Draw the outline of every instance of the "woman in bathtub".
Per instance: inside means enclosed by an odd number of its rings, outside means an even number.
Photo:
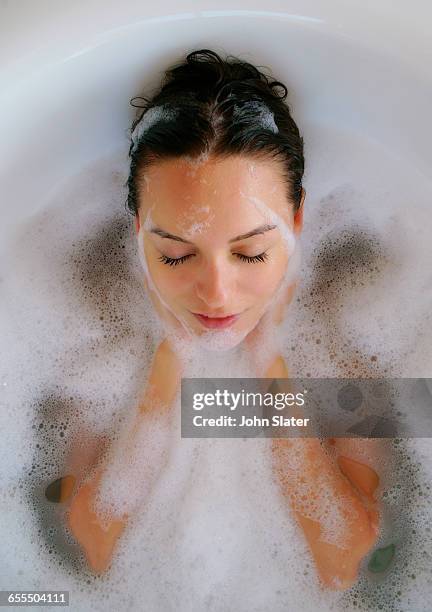
[[[165,447],[169,443],[164,422],[172,418],[171,407],[177,394],[185,364],[195,348],[222,351],[239,347],[250,356],[250,377],[289,378],[289,369],[278,349],[278,327],[293,296],[299,261],[298,239],[302,229],[305,194],[302,184],[304,167],[303,141],[285,100],[288,91],[280,82],[272,81],[252,65],[233,58],[223,60],[212,51],[204,50],[189,54],[185,62],[168,71],[162,88],[144,107],[144,112],[133,126],[130,159],[128,207],[133,214],[146,287],[167,334],[157,348],[144,395],[130,425],[110,458],[98,464],[73,497],[68,513],[69,525],[95,573],[108,568],[115,546],[136,506],[150,493],[152,484],[166,461]],[[273,472],[308,542],[321,580],[329,588],[346,589],[356,581],[359,564],[377,540],[379,516],[374,494],[379,478],[371,466],[372,440],[330,440],[308,439],[272,439]],[[115,491],[116,506],[102,513],[95,502],[112,487]],[[120,488],[135,476],[140,488],[136,495]],[[145,481],[139,479],[147,447],[149,452]],[[128,470],[128,478],[122,478],[123,470]]]

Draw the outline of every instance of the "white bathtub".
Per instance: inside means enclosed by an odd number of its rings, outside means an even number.
[[[204,48],[235,55],[268,68],[288,86],[290,107],[305,139],[306,174],[305,253],[307,263],[320,253],[314,247],[338,228],[353,225],[375,231],[383,256],[389,259],[387,270],[369,290],[353,289],[338,312],[337,330],[350,329],[357,340],[364,338],[363,349],[382,354],[382,364],[397,376],[432,376],[432,341],[427,321],[432,305],[431,261],[432,129],[431,125],[432,73],[431,3],[421,0],[413,4],[392,0],[372,2],[269,0],[265,2],[167,1],[156,3],[99,0],[69,3],[43,0],[1,3],[0,103],[1,275],[5,281],[0,327],[3,338],[0,389],[5,409],[0,417],[3,434],[10,442],[0,452],[5,494],[1,501],[8,551],[0,562],[0,589],[78,589],[70,576],[56,570],[50,583],[35,566],[47,562],[30,549],[39,536],[28,520],[28,509],[15,505],[9,491],[33,455],[19,450],[32,409],[24,402],[29,396],[29,381],[53,378],[55,355],[76,349],[70,334],[74,314],[59,316],[62,308],[77,306],[70,297],[57,297],[58,284],[46,273],[52,239],[59,254],[62,208],[59,196],[65,188],[67,202],[92,193],[99,209],[98,180],[106,187],[106,169],[112,161],[118,184],[127,165],[128,131],[134,114],[128,99],[152,90],[167,67],[195,49]],[[148,607],[133,600],[130,582],[112,594],[111,604],[87,603],[83,594],[77,595],[74,610],[114,609],[129,596],[131,609],[192,610],[301,609],[281,589],[285,579],[281,568],[260,566],[260,545],[217,557],[209,535],[206,550],[199,544],[207,525],[200,523],[189,532],[197,555],[177,575],[170,566],[147,584]],[[298,352],[316,377],[330,375],[324,341],[312,364],[307,356],[317,327]],[[178,491],[179,516],[200,502],[201,479],[188,482],[190,497]],[[74,225],[75,236],[88,231],[87,220],[92,218],[91,198]],[[245,522],[267,546],[266,524],[246,515]],[[423,579],[418,600],[409,600],[409,591],[401,605],[414,601],[410,610],[422,610],[429,596]],[[76,333],[81,347],[98,335],[91,328]],[[76,389],[99,385],[104,376],[84,381],[77,374]],[[266,508],[252,479],[249,494],[263,512]],[[415,447],[425,460],[431,453],[428,439]],[[86,174],[84,191],[74,194],[72,185]],[[199,572],[203,554],[208,554],[209,569],[204,577]],[[170,596],[163,600],[156,586],[168,582]],[[127,367],[120,367],[125,385],[133,385]],[[227,453],[236,463],[238,446],[227,447]],[[112,401],[112,388],[104,389],[104,401]],[[98,429],[97,414],[85,417]],[[296,331],[291,330],[286,347],[296,340]],[[209,443],[209,451],[221,460],[216,446]],[[73,221],[69,209],[63,230]],[[66,345],[61,340],[65,328],[69,333]],[[303,610],[313,609],[312,603],[305,601]],[[256,583],[264,580],[261,592]]]
[[[1,91],[2,96],[1,139],[2,228],[14,226],[19,219],[38,209],[48,190],[60,179],[105,152],[127,144],[125,133],[132,115],[126,100],[146,86],[157,83],[160,70],[192,48],[217,47],[269,66],[288,83],[292,91],[291,100],[299,123],[337,124],[338,128],[365,132],[430,178],[430,125],[428,107],[430,99],[432,46],[429,29],[430,7],[426,1],[419,1],[412,7],[403,2],[305,2],[298,1],[230,2],[228,9],[218,3],[181,1],[154,3],[132,2],[74,2],[66,8],[57,2],[44,0],[37,2],[2,3]],[[13,193],[14,213],[9,204]],[[24,167],[26,180],[21,180]]]

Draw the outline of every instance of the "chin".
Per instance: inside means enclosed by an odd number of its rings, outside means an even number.
[[[199,335],[195,335],[192,342],[197,345],[200,349],[212,352],[221,352],[231,350],[239,346],[249,332],[249,330],[243,330],[228,329],[224,330],[206,330]]]

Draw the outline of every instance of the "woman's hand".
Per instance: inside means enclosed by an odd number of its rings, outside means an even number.
[[[82,484],[72,502],[67,514],[68,523],[73,534],[83,548],[90,566],[94,572],[99,573],[103,572],[108,568],[116,542],[125,528],[127,516],[125,514],[122,520],[113,520],[106,526],[102,525],[100,520],[92,508],[101,475],[100,469],[88,482]]]
[[[335,456],[338,465],[341,471],[356,488],[362,496],[364,500],[373,504],[376,502],[376,491],[379,485],[380,479],[373,467],[378,465],[383,466],[391,455],[391,448],[388,441],[384,439],[368,438],[329,438],[326,442],[330,451]]]

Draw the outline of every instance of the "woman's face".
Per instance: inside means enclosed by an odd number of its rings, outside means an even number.
[[[143,232],[143,246],[152,297],[160,312],[160,302],[194,335],[230,329],[233,333],[245,337],[256,325],[283,281],[292,252],[293,245],[301,230],[303,206],[295,216],[293,206],[286,198],[286,186],[282,180],[277,161],[259,161],[240,156],[232,156],[225,159],[209,158],[199,163],[184,158],[159,162],[148,169],[139,184],[139,211],[135,227]],[[237,315],[229,321],[212,321],[196,315],[203,315],[212,319]]]

